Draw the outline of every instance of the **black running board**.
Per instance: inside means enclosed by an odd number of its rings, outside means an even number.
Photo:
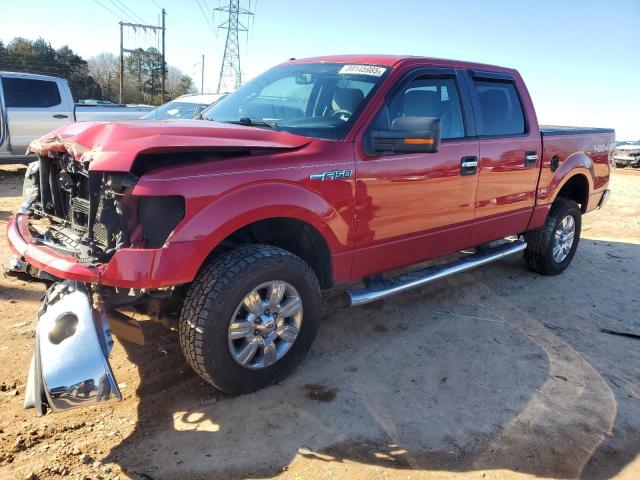
[[[370,284],[365,288],[351,291],[347,293],[348,299],[351,306],[363,305],[428,283],[496,261],[513,254],[523,251],[527,245],[525,241],[515,241],[496,246],[477,253],[471,254],[449,264],[430,267],[417,271],[402,275],[393,279],[384,280]]]

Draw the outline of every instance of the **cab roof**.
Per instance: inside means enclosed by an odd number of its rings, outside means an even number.
[[[512,73],[516,71],[514,69],[481,63],[421,56],[393,55],[359,54],[341,55],[323,56],[298,59],[292,59],[285,63],[301,64],[322,62],[333,63],[344,63],[373,65],[389,67],[396,67],[405,64],[443,66],[461,68],[479,68]]]
[[[52,81],[61,80],[61,78],[47,75],[30,73],[26,72],[4,71],[0,71],[0,76],[5,77],[13,77],[26,78],[38,80],[47,80]]]

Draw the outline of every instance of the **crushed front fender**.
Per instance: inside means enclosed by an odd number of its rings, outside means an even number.
[[[36,350],[31,363],[25,398],[25,408],[36,408],[39,414],[45,414],[48,408],[54,413],[73,408],[122,399],[108,359],[113,343],[106,314],[100,309],[94,309],[89,288],[85,284],[68,280],[54,284],[48,291],[42,304],[36,334]]]

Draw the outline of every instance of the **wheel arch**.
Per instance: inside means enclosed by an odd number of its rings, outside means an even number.
[[[589,193],[591,190],[589,182],[583,173],[577,173],[568,177],[559,189],[554,200],[558,198],[564,198],[572,200],[579,204],[581,209],[582,213],[586,213],[587,205],[588,205]]]
[[[310,264],[323,287],[330,287],[335,279],[340,280],[348,277],[351,265],[348,255],[352,254],[350,246],[350,209],[339,210],[318,194],[293,184],[275,183],[255,185],[233,191],[210,203],[182,225],[170,238],[170,242],[192,241],[198,243],[197,254],[192,260],[195,268],[194,276],[210,258],[235,245],[246,243],[262,243],[277,246],[298,255]],[[341,254],[340,262],[334,260]],[[285,238],[288,233],[292,240]]]
[[[325,238],[316,227],[306,221],[290,217],[269,217],[249,223],[235,230],[219,242],[211,251],[203,263],[240,245],[251,244],[263,244],[278,247],[293,253],[308,263],[316,275],[321,288],[329,288],[334,285],[333,263],[331,251]]]
[[[557,198],[567,198],[576,201],[581,207],[582,213],[586,212],[589,196],[594,188],[594,180],[595,176],[593,162],[589,156],[583,152],[576,152],[563,160],[559,168],[555,173],[550,185],[550,189],[552,193],[550,204]]]

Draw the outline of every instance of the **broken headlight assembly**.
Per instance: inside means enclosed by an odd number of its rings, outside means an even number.
[[[131,233],[132,246],[138,244],[147,248],[161,248],[165,243],[170,235],[184,217],[185,211],[185,204],[184,197],[180,196],[143,196],[137,198],[137,212],[138,226],[133,229]]]

